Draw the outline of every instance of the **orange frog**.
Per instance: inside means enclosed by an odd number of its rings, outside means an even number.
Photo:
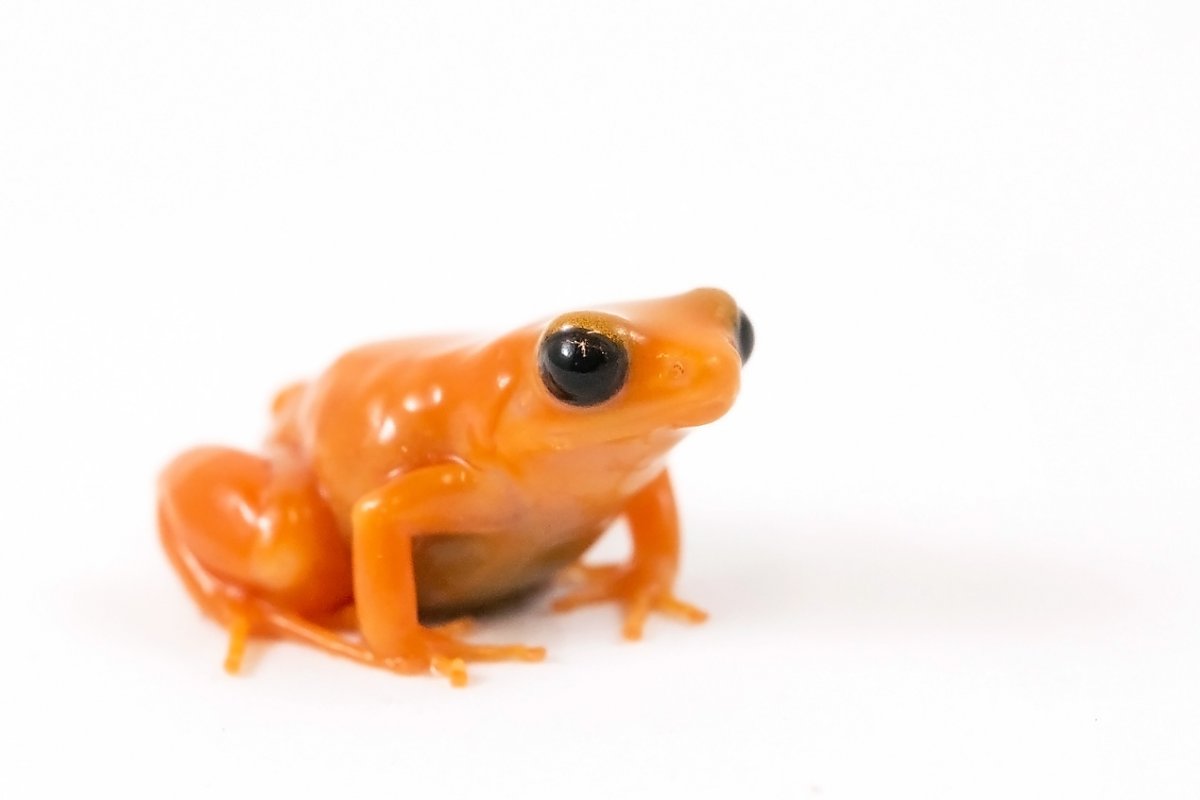
[[[687,429],[715,420],[731,408],[754,337],[750,322],[726,292],[701,288],[683,295],[568,313],[490,341],[424,337],[369,345],[347,353],[314,381],[287,387],[273,402],[274,425],[263,456],[215,446],[187,451],[166,467],[159,481],[158,512],[161,541],[174,567],[200,607],[231,630],[226,669],[237,672],[248,635],[286,637],[368,664],[406,673],[435,671],[464,686],[467,661],[542,660],[543,648],[464,643],[465,619],[434,627],[420,621],[473,613],[534,591],[562,571],[575,578],[575,591],[557,600],[557,611],[611,599],[624,607],[624,636],[637,640],[651,611],[698,623],[706,614],[672,594],[679,560],[679,525],[665,458]],[[569,567],[622,515],[627,520],[634,548],[629,564]]]

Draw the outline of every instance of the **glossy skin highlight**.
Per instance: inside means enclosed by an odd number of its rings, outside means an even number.
[[[262,456],[214,446],[187,451],[167,466],[160,477],[158,509],[161,543],[194,600],[232,632],[226,668],[237,671],[248,635],[287,637],[365,663],[404,673],[437,672],[464,686],[468,661],[542,659],[541,647],[471,645],[460,638],[470,625],[463,619],[434,628],[423,620],[469,614],[540,588],[560,574],[575,582],[574,590],[556,601],[557,611],[609,600],[624,606],[624,636],[637,640],[652,611],[698,623],[706,615],[672,594],[680,556],[678,515],[664,459],[687,429],[713,421],[728,411],[737,393],[748,324],[729,294],[702,288],[683,295],[574,312],[491,339],[421,338],[368,345],[347,353],[313,381],[284,388],[273,404],[274,425]],[[549,391],[539,368],[539,346],[554,331],[576,328],[599,333],[624,348],[629,370],[615,396],[585,408],[569,404]],[[629,563],[596,567],[578,564],[583,553],[621,515],[629,524],[634,547]]]

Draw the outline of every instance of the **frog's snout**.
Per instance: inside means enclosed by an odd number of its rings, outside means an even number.
[[[754,329],[748,316],[745,311],[739,309],[735,332],[735,339],[743,367],[747,363],[754,348],[755,338]]]

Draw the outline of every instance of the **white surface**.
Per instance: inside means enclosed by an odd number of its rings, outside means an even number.
[[[9,797],[119,789],[131,796],[300,796],[633,797],[1196,798],[1200,785],[1200,16],[1190,3],[583,3],[5,3],[0,8],[0,488],[4,498],[2,775]],[[256,647],[244,679],[220,673],[224,636],[192,607],[156,547],[151,510],[154,472],[175,450],[204,439],[252,446],[263,433],[270,392],[364,339],[433,330],[504,327],[591,301],[671,293],[707,283],[729,288],[752,314],[760,339],[736,410],[683,444],[675,461],[688,550],[680,592],[714,614],[697,630],[655,620],[641,645],[621,644],[612,608],[552,618],[539,606],[485,627],[483,638],[548,644],[549,664],[478,666],[470,690],[376,672],[289,645]]]

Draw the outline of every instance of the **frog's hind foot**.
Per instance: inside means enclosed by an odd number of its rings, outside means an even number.
[[[469,644],[459,638],[473,630],[474,622],[469,618],[456,619],[436,627],[422,628],[412,644],[411,655],[389,658],[379,656],[366,647],[355,630],[357,621],[353,605],[348,605],[313,620],[259,598],[251,597],[207,571],[190,552],[182,548],[165,532],[162,539],[169,557],[188,589],[203,610],[228,629],[229,639],[223,668],[230,674],[239,674],[242,669],[249,640],[256,637],[289,639],[362,664],[408,675],[433,672],[447,678],[455,688],[468,683],[467,664],[471,662],[490,662],[512,660],[531,662],[544,660],[544,648],[519,645]]]
[[[309,473],[286,450],[280,449],[265,457],[226,448],[206,447],[186,452],[167,466],[160,479],[158,509],[160,541],[171,563],[200,609],[230,630],[230,640],[225,665],[231,674],[241,668],[248,639],[254,636],[295,638],[329,651],[362,659],[363,649],[334,631],[355,619],[344,611],[352,596],[348,548]]]
[[[308,644],[324,651],[352,658],[363,663],[370,663],[370,654],[363,648],[336,631],[293,614],[251,601],[231,602],[226,613],[229,639],[223,667],[228,674],[235,675],[241,673],[248,643],[252,635],[264,638],[291,638]]]
[[[183,548],[164,525],[162,540],[169,558],[193,598],[205,613],[227,629],[229,637],[224,664],[225,671],[232,675],[242,672],[249,641],[253,638],[285,638],[304,643],[330,653],[377,666],[377,660],[364,646],[339,632],[353,622],[352,615],[343,609],[324,615],[320,622],[313,621],[298,613],[281,608],[268,601],[250,596],[239,587],[216,576],[205,568],[190,551]]]
[[[545,659],[545,648],[505,644],[473,644],[462,641],[460,637],[474,627],[471,619],[459,619],[434,628],[421,628],[410,643],[409,652],[397,657],[382,657],[367,648],[358,636],[345,636],[299,616],[252,600],[231,614],[229,648],[225,669],[235,672],[240,661],[248,631],[261,632],[305,643],[330,653],[367,665],[406,675],[435,673],[447,678],[454,687],[462,687],[468,683],[467,663],[475,662],[523,661],[536,662]]]
[[[350,553],[308,472],[282,451],[263,457],[224,448],[204,448],[187,452],[167,467],[159,484],[159,534],[165,553],[199,607],[230,631],[224,669],[237,674],[243,664],[248,641],[253,637],[290,639],[360,663],[407,674],[438,672],[457,686],[466,684],[468,662],[513,660],[538,661],[545,657],[543,648],[508,645],[468,644],[459,638],[469,630],[469,621],[457,620],[440,627],[418,627],[393,656],[383,657],[369,649],[359,634],[357,614],[352,604]]]

